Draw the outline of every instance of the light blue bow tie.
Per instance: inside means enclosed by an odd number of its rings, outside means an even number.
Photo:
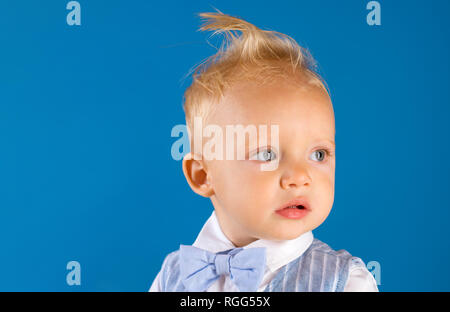
[[[266,252],[264,247],[243,249],[239,248],[232,249],[215,254],[193,246],[184,245],[180,245],[180,273],[181,281],[188,291],[198,291],[196,292],[206,291],[210,285],[222,275],[230,275],[230,278],[241,292],[252,292],[256,291],[263,277],[266,261]]]

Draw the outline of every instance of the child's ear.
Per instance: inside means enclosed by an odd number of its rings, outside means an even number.
[[[203,162],[203,160],[197,160],[193,159],[193,154],[189,153],[184,156],[182,164],[183,172],[188,183],[193,191],[198,194],[205,197],[211,197],[214,193],[213,188],[207,178],[207,172]]]

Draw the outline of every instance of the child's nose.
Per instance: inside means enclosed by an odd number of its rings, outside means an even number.
[[[305,165],[297,165],[296,167],[292,167],[284,172],[284,173],[280,180],[280,184],[283,189],[287,189],[293,187],[298,187],[307,186],[311,184],[311,178]]]

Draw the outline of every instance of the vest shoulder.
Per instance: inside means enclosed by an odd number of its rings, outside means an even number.
[[[359,258],[353,257],[350,253],[345,250],[336,250],[332,248],[327,244],[315,238],[308,249],[300,256],[286,265],[274,278],[265,291],[285,291],[294,292],[313,291],[338,292],[343,291],[353,263],[362,263]]]
[[[343,249],[337,250],[334,249],[327,244],[323,242],[316,238],[315,237],[309,249],[311,251],[309,252],[321,253],[330,255],[343,258],[351,258],[352,256],[349,252]]]
[[[348,251],[343,249],[337,250],[334,249],[327,244],[315,238],[314,238],[309,251],[311,253],[315,253],[326,254],[328,258],[329,256],[337,258],[342,261],[348,262],[349,269],[353,269],[355,267],[366,267],[362,259],[351,255]]]

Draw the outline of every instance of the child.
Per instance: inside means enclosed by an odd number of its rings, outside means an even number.
[[[199,14],[206,20],[201,29],[224,33],[228,40],[215,54],[196,68],[191,86],[186,90],[184,107],[191,147],[197,145],[183,158],[183,171],[188,183],[194,192],[210,199],[215,209],[192,246],[181,245],[179,250],[172,252],[166,258],[149,291],[378,291],[375,280],[360,258],[353,257],[345,250],[335,251],[326,244],[313,237],[312,231],[327,219],[334,200],[335,158],[335,126],[333,106],[323,81],[315,71],[313,58],[290,37],[273,31],[264,31],[243,20],[219,12]],[[262,133],[258,133],[258,140],[231,142],[227,139],[227,156],[234,156],[235,148],[245,151],[244,159],[204,157],[207,143],[199,143],[194,124],[195,120],[214,129],[224,129],[232,125],[270,125],[270,140]],[[269,170],[261,170],[261,164],[276,164]],[[216,156],[225,151],[216,148]],[[235,31],[240,31],[242,36],[237,36]]]

